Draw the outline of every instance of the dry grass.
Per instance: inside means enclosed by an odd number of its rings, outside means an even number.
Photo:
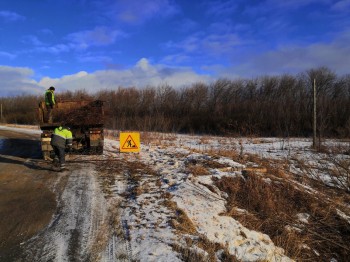
[[[316,261],[320,257],[313,251],[315,250],[320,253],[322,258],[328,259],[335,258],[341,261],[348,257],[350,250],[348,246],[350,239],[350,225],[338,216],[334,207],[327,204],[323,200],[311,195],[287,182],[275,181],[268,183],[260,176],[251,172],[247,172],[245,179],[241,178],[224,177],[220,180],[215,181],[216,186],[228,194],[227,215],[234,217],[247,227],[268,234],[277,246],[284,248],[288,256],[303,261]],[[297,220],[297,214],[306,213],[310,215],[307,225]],[[247,210],[249,213],[237,213],[236,207]]]
[[[100,255],[105,249],[108,244],[108,242],[114,234],[118,238],[126,241],[125,237],[120,220],[120,215],[119,211],[121,202],[119,201],[115,201],[111,203],[106,216],[99,226],[98,232],[94,242],[91,248],[91,253],[89,261],[100,261],[101,259]],[[126,254],[120,254],[122,256]]]
[[[312,166],[308,164],[302,159],[293,158],[293,161],[296,167],[302,170],[302,175],[294,177],[297,181],[303,184],[306,184],[310,186],[323,194],[327,200],[334,203],[340,203],[336,206],[344,206],[344,203],[350,203],[350,159],[340,160],[336,159],[332,156],[326,156],[326,162],[322,165],[316,166]],[[327,174],[329,175],[333,185],[329,184],[326,185],[322,179],[322,174]]]
[[[224,247],[220,244],[211,242],[204,235],[198,234],[196,227],[184,211],[177,206],[176,202],[171,201],[171,195],[168,193],[164,193],[162,196],[165,200],[161,203],[165,206],[175,214],[169,223],[177,232],[177,234],[191,235],[193,237],[186,237],[186,246],[177,243],[171,244],[173,250],[181,254],[181,259],[184,261],[196,262],[201,261],[205,261],[212,262],[217,261],[216,256],[217,252],[221,251],[221,255],[220,261],[226,262],[225,261],[229,262],[238,261],[235,256],[231,255],[228,251],[226,247]],[[198,252],[198,248],[204,251],[203,253]],[[206,256],[205,251],[207,254]]]
[[[161,203],[170,210],[172,210],[174,214],[174,217],[170,220],[170,224],[178,233],[189,234],[196,234],[197,232],[196,228],[192,221],[188,218],[187,214],[183,210],[178,207],[176,202],[170,200],[170,199],[166,199]]]
[[[203,144],[208,144],[211,139],[211,137],[205,136],[201,136],[200,139],[200,143]]]
[[[214,160],[208,159],[192,159],[185,163],[186,167],[186,171],[184,172],[193,174],[193,176],[205,176],[210,175],[210,171],[207,169],[214,169],[227,168],[227,165],[223,164],[220,163]]]
[[[326,188],[324,184],[316,179],[312,180],[306,176],[294,176],[288,172],[291,163],[285,160],[268,160],[252,154],[243,154],[243,145],[240,152],[229,150],[206,150],[205,153],[214,156],[226,156],[241,164],[254,163],[259,166],[259,170],[253,168],[245,170],[243,177],[225,177],[214,182],[217,187],[228,194],[227,215],[232,216],[248,228],[260,231],[269,235],[276,245],[285,249],[287,255],[299,261],[319,261],[320,257],[326,260],[334,258],[342,262],[349,256],[350,228],[349,224],[337,214],[335,209],[350,199],[345,195],[337,197],[337,191]],[[229,255],[226,249],[199,236],[195,226],[184,211],[178,207],[171,199],[170,193],[161,195],[165,199],[162,203],[175,213],[169,223],[179,234],[186,234],[195,236],[196,241],[188,237],[186,247],[179,244],[173,244],[173,249],[182,254],[183,261],[214,261],[214,254],[219,250],[223,250],[227,260],[222,259],[222,261],[237,261],[234,257]],[[123,173],[127,172],[130,182],[136,186],[132,188],[131,195],[136,196],[148,190],[146,184],[143,189],[140,183],[142,174],[157,176],[153,171],[138,161],[133,162],[115,164],[116,169]],[[209,168],[227,168],[214,160],[201,160],[187,163],[185,170],[195,176],[210,175]],[[167,138],[159,134],[147,134],[146,143],[161,145],[163,140]],[[322,197],[308,193],[299,184],[308,184],[322,193]],[[308,224],[298,220],[297,215],[302,213],[309,214]],[[206,256],[196,251],[196,247],[204,250],[210,255]],[[312,168],[305,165],[303,171],[308,172]],[[238,212],[236,207],[247,210],[248,212]],[[324,195],[330,197],[333,201],[325,201]],[[203,184],[215,193],[214,187]],[[161,181],[157,180],[156,185],[161,187]],[[256,173],[264,169],[263,175]],[[264,141],[255,141],[255,143],[264,143]],[[113,183],[107,179],[107,184]],[[203,137],[203,143],[207,140]]]
[[[172,249],[176,252],[179,253],[182,261],[191,262],[197,262],[201,261],[204,262],[208,262],[210,261],[209,258],[202,253],[200,253],[196,250],[195,249],[188,246],[185,246],[175,243],[171,245]]]
[[[201,235],[192,238],[188,237],[185,238],[186,246],[178,244],[173,244],[172,246],[173,250],[181,254],[181,258],[183,261],[194,262],[202,261],[205,262],[216,262],[218,256],[219,261],[226,262],[233,262],[240,261],[236,257],[232,255],[228,252],[227,248],[218,243],[214,243],[209,241],[207,237],[203,235]],[[202,253],[198,252],[198,248],[204,251],[206,251]]]
[[[220,155],[231,158],[235,161],[243,164],[254,163],[258,165],[264,174],[260,175],[253,169],[244,170],[244,178],[224,178],[216,182],[217,187],[229,194],[227,215],[234,217],[249,228],[261,231],[269,235],[277,246],[283,247],[289,256],[304,261],[318,261],[320,257],[329,259],[335,258],[343,262],[350,254],[350,249],[347,244],[350,240],[350,225],[336,213],[336,209],[344,210],[345,203],[349,203],[350,197],[346,192],[348,187],[345,183],[344,191],[338,187],[330,188],[319,177],[315,177],[312,172],[313,167],[307,166],[301,159],[297,166],[306,173],[300,176],[296,176],[289,173],[290,162],[286,160],[278,160],[264,159],[254,154],[243,154],[233,151],[213,151],[208,153],[215,156]],[[328,155],[328,162],[334,165],[336,169],[324,166],[320,172],[326,170],[329,174],[333,174],[333,179],[338,181],[340,176],[344,182],[349,180],[349,162],[334,161]],[[302,223],[295,217],[300,213],[308,213],[310,217],[307,225]],[[301,186],[305,184],[317,190],[319,194],[309,193]],[[248,210],[246,213],[236,212],[236,207]],[[270,183],[266,182],[266,178],[270,178]],[[341,148],[337,150],[343,151],[345,149]],[[319,257],[315,252],[321,253]]]
[[[170,142],[174,142],[177,138],[178,137],[174,134],[168,133],[146,132],[141,132],[142,142],[144,144],[152,146],[152,145],[157,146],[163,145],[166,141],[168,143]]]
[[[238,152],[234,150],[213,149],[209,149],[202,153],[205,153],[214,157],[222,156],[223,157],[231,158],[231,159],[240,163],[242,162],[242,158],[239,152]]]
[[[104,161],[97,164],[96,168],[99,172],[99,182],[100,180],[102,190],[106,197],[111,197],[112,195],[111,189],[112,187],[115,183],[116,178],[116,174],[122,174],[124,169],[125,169],[125,165],[122,161],[118,160],[113,160],[107,161]]]
[[[130,190],[124,194],[125,197],[130,197],[134,198],[147,191],[148,189],[148,185],[140,186],[140,183],[143,177],[152,176],[157,176],[154,170],[148,166],[138,161],[118,160],[115,159],[111,160],[103,161],[98,164],[96,169],[99,171],[99,176],[103,191],[107,197],[113,196],[111,189],[115,184],[115,180],[118,179],[126,180],[130,186]]]
[[[205,176],[210,175],[210,173],[207,168],[204,167],[200,165],[196,165],[190,164],[186,167],[186,172],[189,173],[193,174],[193,176]]]
[[[216,194],[217,194],[217,189],[216,191],[213,185],[212,187],[212,185],[200,182],[198,182],[199,184],[205,186],[206,187],[212,192]]]

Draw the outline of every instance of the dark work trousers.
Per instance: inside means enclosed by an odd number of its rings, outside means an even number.
[[[51,105],[46,105],[47,113],[47,118],[45,120],[46,122],[52,124],[53,122],[53,118],[52,114],[53,108]]]
[[[55,156],[58,156],[59,160],[59,164],[62,165],[66,164],[65,163],[65,148],[54,146],[52,146],[54,150],[55,154]]]

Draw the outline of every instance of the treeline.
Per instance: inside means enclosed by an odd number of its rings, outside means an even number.
[[[316,80],[317,96],[317,112],[318,134],[323,137],[350,137],[350,75],[338,76],[327,68],[312,69],[298,75],[264,76],[253,79],[238,79],[234,80],[220,79],[210,84],[198,83],[179,89],[166,85],[141,89],[120,87],[115,90],[106,90],[90,95],[83,90],[56,94],[59,99],[100,99],[105,101],[106,121],[106,127],[121,130],[132,130],[212,134],[225,135],[290,136],[308,136],[312,135],[313,81]],[[20,96],[11,98],[1,98],[0,101],[3,105],[3,116],[8,123],[28,124],[36,124],[35,114],[31,111],[42,98],[31,96]]]

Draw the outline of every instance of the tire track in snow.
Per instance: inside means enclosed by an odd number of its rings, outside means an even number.
[[[118,236],[114,233],[109,243],[109,261],[133,261],[133,254],[131,245],[130,240],[131,239],[129,227],[127,220],[123,219],[124,215],[125,209],[128,205],[128,200],[120,196],[130,191],[132,187],[130,184],[129,176],[125,173],[121,175],[115,175],[115,184],[112,189],[114,196],[121,200],[119,208],[121,213],[119,218],[120,228],[122,232],[122,236]]]
[[[58,206],[57,211],[50,225],[35,237],[23,244],[22,249],[26,251],[22,261],[84,261],[89,260],[91,253],[91,249],[98,231],[104,219],[106,208],[105,200],[101,192],[91,164],[86,165],[77,165],[70,171],[64,172],[58,180],[64,179],[64,176],[68,176],[64,190],[58,198]]]

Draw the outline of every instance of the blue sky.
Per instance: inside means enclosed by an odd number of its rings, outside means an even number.
[[[93,92],[99,90],[133,86],[141,88],[149,85],[156,86],[167,84],[177,88],[196,82],[210,82],[219,78],[249,78],[264,75],[296,74],[312,68],[326,66],[341,76],[350,72],[350,0],[219,0],[213,1],[161,0],[1,0],[0,5],[0,96],[30,93],[39,94],[53,84],[59,90],[72,90],[83,89]]]

